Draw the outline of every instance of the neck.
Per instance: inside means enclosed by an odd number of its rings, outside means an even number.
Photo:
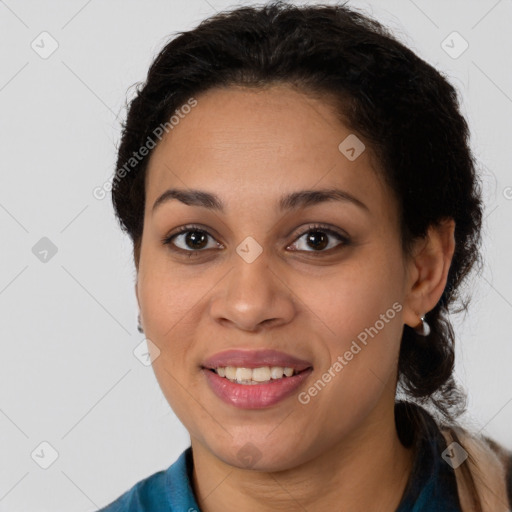
[[[193,484],[198,503],[203,512],[227,512],[243,510],[257,510],[261,512],[288,511],[292,509],[302,509],[311,512],[330,510],[340,510],[340,503],[343,503],[343,510],[358,511],[376,510],[393,512],[398,507],[412,469],[414,454],[412,449],[404,447],[399,441],[393,415],[377,420],[370,420],[354,434],[344,439],[327,451],[299,466],[277,472],[263,472],[237,468],[226,464],[220,460],[195,439],[191,439],[194,464]]]

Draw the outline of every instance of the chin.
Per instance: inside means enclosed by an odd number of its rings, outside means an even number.
[[[228,445],[212,447],[211,451],[216,457],[226,463],[239,469],[243,469],[266,472],[271,472],[287,470],[295,467],[306,461],[307,457],[298,450],[297,437],[291,436],[287,436],[291,442],[286,443],[284,439],[276,442],[275,438],[272,442],[265,440],[265,433],[260,442],[253,440],[256,438],[245,435],[246,439],[232,440]]]

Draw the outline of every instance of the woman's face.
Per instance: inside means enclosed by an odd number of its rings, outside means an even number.
[[[357,440],[387,422],[393,413],[397,364],[408,275],[399,240],[397,208],[394,197],[372,167],[369,148],[364,149],[327,104],[301,94],[283,84],[262,91],[238,88],[215,89],[201,95],[152,153],[147,172],[145,215],[136,290],[146,337],[160,350],[152,365],[165,397],[190,434],[192,441],[230,465],[266,470],[291,468],[335,448],[340,442]],[[252,370],[225,370],[229,376],[263,382],[258,384],[236,383],[211,368],[244,367]],[[187,200],[192,190],[215,196],[223,208],[214,208],[211,199],[197,194]],[[340,195],[310,195],[309,191],[341,190]],[[154,208],[156,200],[171,188],[183,194],[170,194]],[[294,376],[286,376],[279,367],[293,368]],[[185,233],[177,233],[179,228],[192,224]],[[307,190],[308,195],[292,196]]]

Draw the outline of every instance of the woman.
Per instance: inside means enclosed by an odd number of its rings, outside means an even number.
[[[461,302],[460,285],[480,261],[481,196],[466,123],[459,110],[456,91],[441,74],[402,45],[380,23],[344,6],[293,6],[276,2],[263,7],[245,7],[216,15],[170,41],[157,57],[130,107],[123,131],[112,192],[116,215],[133,242],[141,329],[147,337],[154,371],[165,397],[190,434],[191,446],[168,468],[137,483],[103,511],[396,511],[508,511],[511,507],[511,454],[489,439],[469,433],[455,422],[464,408],[464,398],[454,382],[454,336],[448,314]]]

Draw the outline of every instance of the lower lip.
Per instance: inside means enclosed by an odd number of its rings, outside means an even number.
[[[249,385],[234,383],[227,379],[208,369],[203,369],[208,383],[213,392],[224,402],[239,408],[248,409],[259,409],[271,406],[292,395],[313,370],[310,368],[290,377],[285,377],[265,383]]]

